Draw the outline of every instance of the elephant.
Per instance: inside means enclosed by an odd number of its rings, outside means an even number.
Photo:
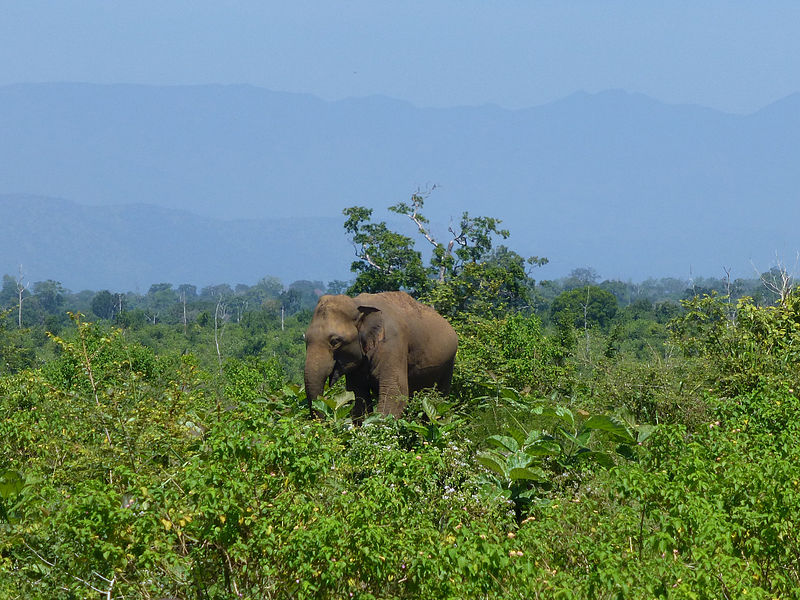
[[[360,423],[365,413],[373,410],[373,399],[377,396],[377,411],[386,416],[400,417],[410,396],[422,389],[436,387],[442,394],[449,395],[458,339],[457,334],[450,324],[432,308],[418,302],[405,292],[395,291],[372,294],[364,293],[354,297],[343,295],[324,295],[319,299],[306,334],[305,388],[309,409],[314,416],[312,402],[322,393],[326,380],[331,387],[343,374],[346,379],[346,389],[355,393],[355,404],[350,415],[355,423]]]

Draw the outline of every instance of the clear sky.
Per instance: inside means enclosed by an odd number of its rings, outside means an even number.
[[[750,112],[800,89],[800,3],[796,0],[736,1],[473,0],[326,0],[237,1],[219,0],[0,0],[0,84],[45,81],[170,84],[244,83],[281,91],[306,92],[328,99],[379,94],[406,100],[420,106],[441,106],[493,104],[513,108],[537,105],[580,91],[619,89],[643,93],[666,102],[699,104],[732,112]]]

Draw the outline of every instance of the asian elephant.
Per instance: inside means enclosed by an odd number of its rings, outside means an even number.
[[[410,395],[419,390],[436,386],[442,394],[449,394],[458,339],[456,333],[449,323],[433,309],[418,302],[404,292],[384,292],[375,294],[361,294],[355,297],[343,295],[324,295],[319,300],[306,334],[305,388],[310,411],[312,401],[322,393],[326,380],[332,386],[343,374],[346,378],[346,389],[355,393],[355,405],[351,413],[353,420],[358,423],[366,412],[372,410],[373,399],[377,397],[377,410],[384,415],[401,416]]]

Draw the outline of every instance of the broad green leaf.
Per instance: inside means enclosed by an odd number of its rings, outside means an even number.
[[[323,414],[329,415],[331,411],[330,405],[323,399],[319,398],[312,401],[312,408],[313,408]]]
[[[428,433],[428,427],[415,423],[406,422],[406,427],[411,430],[423,437],[427,437]]]
[[[336,405],[336,400],[327,396],[321,396],[316,400],[320,401],[331,410],[335,409]]]
[[[637,426],[637,441],[642,442],[648,438],[656,429],[656,425],[646,424],[642,424]]]
[[[537,467],[517,467],[510,469],[509,474],[512,481],[524,480],[528,480],[540,482],[545,481],[549,479],[545,471]]]
[[[346,404],[353,402],[355,399],[354,393],[350,391],[346,391],[336,396],[333,400],[333,404],[332,408],[338,409]]]
[[[570,425],[570,427],[574,427],[575,422],[573,413],[565,407],[558,406],[560,407],[539,407],[534,409],[534,413],[544,416],[557,418]]]
[[[350,413],[352,409],[352,405],[346,404],[345,405],[339,406],[334,410],[334,416],[335,420],[339,421],[345,419]]]
[[[635,456],[631,445],[627,444],[619,444],[615,451],[619,454],[628,460],[634,460]]]
[[[441,416],[445,416],[450,412],[452,408],[452,404],[446,401],[441,401],[435,404],[437,413]]]
[[[556,441],[543,440],[539,440],[528,446],[526,446],[524,450],[526,454],[533,456],[558,455],[563,451],[561,447]]]
[[[586,448],[587,446],[591,431],[584,431],[577,435],[578,436],[573,435],[562,428],[559,428],[558,432],[567,440],[571,442],[574,445],[580,448]]]
[[[517,441],[520,446],[524,445],[526,437],[525,432],[519,428],[511,426],[506,429],[506,433],[512,437]]]
[[[537,442],[542,438],[543,432],[540,430],[533,430],[528,433],[523,443],[523,446],[527,446]]]
[[[587,460],[592,461],[606,468],[611,468],[615,464],[612,457],[608,453],[597,451],[585,451],[579,453],[578,456],[581,460]]]
[[[302,391],[304,397],[305,395],[305,391],[304,387],[302,387],[296,384],[285,384],[282,390],[283,394],[288,397],[298,397]]]
[[[519,451],[519,444],[515,438],[509,436],[493,435],[487,438],[486,440],[490,445],[501,448],[513,453]]]
[[[606,415],[594,415],[583,424],[583,428],[603,431],[622,441],[629,443],[635,442],[636,440],[627,425],[620,420],[614,417]]]
[[[438,413],[436,407],[432,401],[427,398],[423,398],[422,402],[422,406],[423,410],[430,421],[432,422],[436,421],[438,417]]]
[[[501,398],[514,401],[519,401],[521,397],[519,393],[512,388],[504,387],[506,388],[501,388],[498,392],[498,394]]]
[[[517,468],[522,468],[530,466],[535,461],[534,457],[522,451],[511,454],[506,461],[506,465],[508,469]]]
[[[1,472],[0,473],[0,497],[7,500],[17,495],[22,491],[24,484],[24,480],[22,476],[19,472],[12,470],[6,470]]]
[[[483,452],[485,453],[479,453],[476,457],[478,463],[488,469],[505,479],[508,479],[508,474],[503,459],[494,453]]]

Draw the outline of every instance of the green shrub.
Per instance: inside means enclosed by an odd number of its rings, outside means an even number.
[[[570,361],[570,352],[564,346],[543,334],[540,320],[534,315],[513,314],[499,320],[468,317],[455,325],[459,336],[459,348],[454,376],[454,390],[456,395],[467,398],[485,393],[485,389],[502,385],[538,395],[547,395],[556,390],[568,392],[573,384],[574,371]]]

